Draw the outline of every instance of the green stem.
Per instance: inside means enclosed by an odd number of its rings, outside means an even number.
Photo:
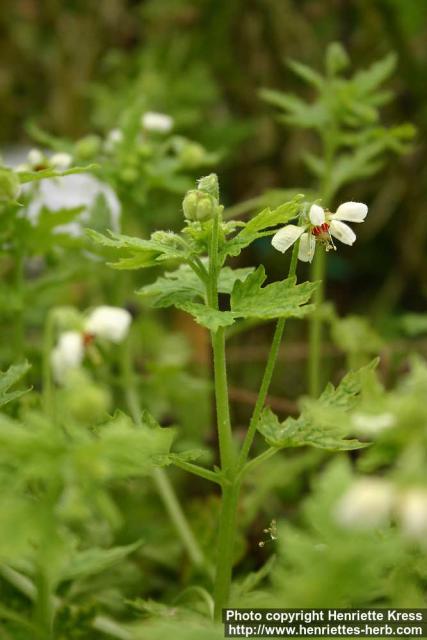
[[[235,539],[236,535],[237,507],[240,488],[240,484],[237,482],[223,486],[217,552],[217,563],[215,579],[214,592],[215,612],[214,614],[215,620],[220,621],[222,609],[227,606],[231,586]]]
[[[319,283],[314,295],[315,310],[310,319],[309,328],[309,357],[308,364],[309,386],[309,392],[312,397],[318,397],[322,388],[321,371],[321,359],[322,333],[323,325],[321,315],[321,310],[324,300],[324,286],[326,266],[326,253],[321,248],[316,252],[311,271],[311,277],[312,281],[318,281]]]
[[[317,397],[322,387],[321,362],[322,333],[323,325],[321,314],[321,310],[324,300],[326,273],[326,255],[323,248],[318,248],[311,266],[311,281],[320,281],[315,293],[314,300],[316,307],[315,311],[311,316],[309,322],[309,347],[308,370],[308,382],[309,392],[312,397]],[[335,143],[336,133],[333,127],[323,135],[323,145],[325,161],[325,169],[320,190],[322,195],[323,203],[327,206],[334,196],[335,190],[331,183],[335,153]]]
[[[207,480],[220,485],[220,487],[223,483],[221,475],[215,472],[200,466],[178,458],[174,458],[172,462],[176,466],[188,472],[203,478]]]
[[[286,322],[286,319],[280,318],[277,322],[268,358],[260,388],[255,406],[245,438],[240,452],[238,465],[240,469],[244,466],[248,457],[256,432],[260,416],[263,409],[271,382],[281,343]],[[288,277],[295,276],[296,272],[299,245],[299,241],[294,245]]]
[[[188,554],[195,566],[200,567],[206,566],[205,558],[197,540],[194,535],[186,518],[176,495],[165,471],[160,468],[156,468],[152,474],[153,481],[160,496],[167,512]],[[130,345],[130,340],[126,339],[122,346],[121,361],[121,382],[127,405],[132,418],[136,425],[141,425],[141,410],[137,392],[135,387]]]
[[[241,479],[259,465],[269,459],[281,450],[275,447],[270,447],[262,453],[245,464],[245,465],[241,470],[239,474],[239,479]]]
[[[46,414],[51,417],[54,415],[54,389],[52,377],[51,355],[54,345],[54,310],[51,309],[48,313],[45,325],[43,341],[42,364],[42,395],[43,407]]]
[[[53,624],[54,616],[51,583],[45,571],[40,567],[37,578],[37,596],[35,606],[35,613],[36,623],[43,632],[44,640],[50,640],[53,636]]]
[[[227,603],[231,586],[234,546],[236,534],[236,512],[240,485],[235,481],[236,473],[236,461],[230,417],[225,350],[225,335],[224,328],[220,327],[216,332],[211,332],[213,355],[215,391],[216,413],[221,469],[228,482],[223,483],[222,488],[221,510],[220,514],[214,589],[215,617],[218,621],[221,616],[221,610]],[[220,216],[219,211],[213,221],[211,241],[209,248],[209,280],[207,286],[207,302],[213,308],[218,309],[218,294],[217,290],[218,268],[218,240]]]
[[[15,295],[18,300],[18,307],[13,319],[14,335],[14,349],[15,355],[18,359],[22,357],[24,353],[24,334],[25,330],[24,323],[24,307],[25,303],[24,299],[25,293],[25,286],[24,269],[25,261],[22,253],[18,252],[16,256],[15,273],[14,285],[15,291]]]
[[[224,328],[220,327],[216,332],[212,332],[212,342],[214,366],[215,397],[216,403],[217,424],[221,467],[223,472],[228,473],[232,468],[234,464],[235,455],[230,416],[225,351],[225,337]]]
[[[191,560],[195,566],[200,567],[206,566],[205,558],[184,514],[173,488],[165,471],[160,468],[156,468],[153,473],[153,479],[157,490],[162,500],[170,518]]]

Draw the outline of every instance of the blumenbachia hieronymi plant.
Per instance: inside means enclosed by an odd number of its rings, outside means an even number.
[[[409,150],[415,127],[407,123],[387,128],[381,124],[381,108],[393,99],[394,93],[380,87],[390,76],[396,66],[396,57],[392,52],[366,69],[356,71],[351,75],[347,74],[350,64],[350,59],[340,43],[332,43],[326,50],[323,74],[299,62],[289,61],[289,67],[313,90],[314,96],[307,101],[293,94],[267,89],[260,92],[263,98],[280,109],[279,121],[284,124],[313,131],[319,143],[319,153],[304,151],[303,158],[309,170],[315,177],[315,190],[325,207],[331,206],[340,190],[356,181],[372,176],[381,170],[389,153],[403,154]],[[323,235],[330,245],[328,230],[343,243],[352,244],[355,238],[339,221],[361,222],[366,214],[363,208],[356,209],[347,203],[345,213],[340,206],[330,220],[318,211],[312,224],[320,227],[326,223],[331,227],[319,229],[318,235]],[[309,369],[309,392],[314,396],[319,395],[321,384],[321,346],[322,320],[321,313],[310,316]],[[326,270],[326,252],[318,251],[314,257],[311,270],[311,279],[322,282],[315,292],[315,300],[318,311],[323,301]],[[314,242],[308,245],[303,237],[301,253],[310,263],[314,253]]]
[[[215,615],[219,620],[221,610],[229,601],[236,530],[236,512],[243,478],[259,464],[286,447],[311,446],[332,450],[344,450],[364,447],[361,442],[348,438],[346,412],[357,403],[365,370],[350,373],[336,389],[330,384],[317,400],[308,401],[302,406],[300,417],[280,421],[271,410],[264,408],[285,324],[287,318],[303,318],[314,309],[309,301],[318,286],[317,282],[296,283],[297,255],[306,259],[310,247],[332,241],[330,233],[346,242],[345,234],[353,233],[341,220],[363,221],[367,207],[359,203],[345,203],[333,214],[326,213],[318,205],[305,202],[300,195],[274,209],[264,209],[247,222],[224,220],[217,178],[212,174],[199,180],[196,189],[188,192],[183,201],[183,210],[186,224],[180,233],[156,231],[148,240],[110,233],[109,237],[90,230],[90,236],[115,257],[114,269],[138,269],[174,265],[175,269],[169,270],[138,292],[155,307],[175,307],[188,313],[200,324],[210,330],[212,345],[218,443],[220,466],[209,469],[182,457],[169,457],[177,466],[220,485],[222,495],[214,587]],[[226,363],[226,327],[247,320],[276,320],[277,324],[255,407],[242,444],[238,446],[231,424]],[[281,250],[293,244],[289,273],[286,279],[268,284],[264,267],[234,269],[227,265],[228,259],[236,256],[255,241],[264,236],[274,236],[273,244],[281,243]],[[252,447],[257,430],[263,435],[268,446],[259,456],[251,457]]]

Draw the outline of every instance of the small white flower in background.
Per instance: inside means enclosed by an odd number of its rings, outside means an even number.
[[[104,147],[107,152],[112,152],[118,144],[119,145],[123,140],[123,133],[120,129],[116,128],[108,132],[104,143]]]
[[[85,333],[95,337],[99,337],[113,342],[118,343],[124,340],[128,333],[132,318],[131,314],[126,310],[122,308],[109,306],[101,306],[94,309],[87,319],[85,326]]]
[[[404,493],[401,497],[398,508],[398,514],[403,533],[409,538],[427,542],[427,490],[423,489],[411,489]]]
[[[52,168],[60,170],[66,170],[71,166],[72,162],[72,157],[70,154],[63,152],[53,154],[49,159],[49,162]]]
[[[154,112],[147,112],[142,115],[141,120],[141,124],[144,129],[148,131],[163,133],[167,133],[171,131],[173,127],[174,123],[173,118],[166,114]]]
[[[358,529],[367,529],[377,527],[386,524],[390,517],[394,498],[394,491],[392,485],[384,480],[376,478],[364,478],[354,482],[353,484],[341,498],[334,511],[334,515],[337,522],[344,527]]]
[[[352,425],[358,433],[369,435],[375,435],[394,426],[396,422],[395,416],[389,412],[374,415],[372,414],[355,413],[352,417]]]
[[[51,364],[55,381],[59,383],[63,383],[68,372],[73,369],[80,367],[84,357],[84,339],[81,333],[76,331],[67,331],[59,335],[57,344],[51,354]]]
[[[36,168],[44,165],[46,161],[46,159],[44,155],[39,149],[33,148],[28,152],[27,159],[28,163],[30,166],[30,168]]]
[[[331,236],[348,245],[352,245],[356,239],[356,235],[350,227],[342,221],[360,223],[364,221],[368,212],[367,204],[356,202],[345,202],[339,206],[336,212],[332,213],[316,204],[312,205],[309,211],[307,224],[300,226],[290,224],[277,231],[272,240],[272,246],[283,254],[300,238],[298,257],[303,262],[311,262],[315,253],[316,241],[324,245],[327,250],[336,249]]]
[[[32,197],[25,210],[25,215],[32,223],[36,224],[41,210],[45,207],[52,211],[82,207],[82,211],[75,221],[56,227],[56,233],[67,233],[73,236],[82,236],[84,227],[91,226],[91,219],[100,202],[104,203],[108,220],[107,226],[116,232],[120,231],[121,206],[117,195],[109,185],[99,180],[90,174],[81,173],[48,179],[38,182],[37,191]],[[32,190],[32,184],[24,185],[24,193]]]

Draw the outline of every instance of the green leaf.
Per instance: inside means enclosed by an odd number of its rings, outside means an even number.
[[[322,75],[317,72],[310,67],[292,59],[287,61],[288,65],[293,72],[309,84],[319,89],[323,88],[324,82]]]
[[[191,250],[179,236],[172,232],[154,232],[148,240],[115,233],[109,231],[109,237],[88,228],[87,234],[97,245],[115,250],[120,259],[114,263],[110,263],[110,266],[117,269],[135,269],[151,267],[165,260],[179,260],[183,261],[187,259],[191,256]]]
[[[20,397],[29,391],[29,389],[18,390],[9,392],[9,389],[15,384],[22,379],[23,376],[27,373],[30,368],[30,364],[27,362],[24,363],[10,366],[8,370],[5,372],[0,373],[0,407]]]
[[[220,311],[199,303],[187,302],[189,303],[178,304],[177,307],[192,315],[196,322],[214,332],[216,332],[221,327],[229,326],[233,324],[235,320],[239,315],[229,311]]]
[[[374,360],[371,364],[356,371],[350,371],[336,388],[330,383],[318,399],[305,399],[301,404],[301,414],[297,419],[290,417],[281,423],[275,414],[269,409],[265,409],[260,418],[258,429],[263,435],[270,446],[279,448],[303,446],[307,445],[317,448],[331,450],[350,450],[362,448],[370,445],[360,442],[356,439],[349,439],[348,427],[350,421],[347,413],[356,406],[366,376],[376,365],[378,361]]]
[[[297,216],[301,205],[301,200],[305,197],[298,193],[292,200],[281,205],[274,209],[267,207],[248,221],[242,230],[235,236],[231,239],[227,241],[223,250],[225,255],[237,256],[245,248],[261,237],[272,234],[271,228],[276,226],[285,224]]]
[[[99,428],[99,440],[97,444],[96,453],[108,466],[112,477],[123,477],[147,475],[157,466],[163,466],[168,463],[166,456],[169,452],[176,434],[175,429],[170,427],[166,428],[161,427],[152,419],[147,419],[147,414],[143,414],[143,423],[135,427],[127,416],[119,414],[112,421]]]
[[[46,207],[41,207],[37,220],[35,224],[31,223],[28,219],[20,219],[21,238],[29,253],[46,253],[54,247],[61,246],[70,247],[82,245],[82,240],[77,236],[72,235],[66,230],[63,231],[57,228],[63,226],[75,221],[85,208],[83,207],[68,208],[51,211]]]
[[[405,334],[412,337],[420,335],[427,333],[427,314],[413,313],[409,313],[402,316],[400,322],[401,322],[401,326]]]
[[[383,342],[379,334],[375,331],[363,316],[350,315],[343,318],[333,318],[331,334],[334,341],[338,346],[341,349],[346,353],[363,354],[361,353],[376,354],[383,348]]]
[[[95,547],[72,554],[67,563],[61,568],[59,581],[63,581],[81,579],[104,571],[122,560],[142,545],[142,541],[138,541],[132,544],[105,549]]]
[[[247,318],[259,318],[266,319],[294,317],[302,317],[313,310],[313,305],[306,304],[317,287],[317,283],[306,282],[296,286],[296,278],[290,278],[261,287],[266,278],[264,267],[260,266],[254,273],[248,276],[244,282],[236,282],[231,295],[231,310],[235,316]]]
[[[353,82],[361,93],[368,94],[372,92],[380,86],[393,72],[396,66],[397,61],[397,57],[395,53],[390,53],[382,59],[372,64],[368,69],[357,72],[353,77]]]
[[[206,291],[204,285],[191,268],[187,265],[181,265],[178,269],[171,272],[167,272],[158,278],[154,283],[142,287],[137,293],[142,296],[147,297],[153,297],[152,307],[168,307],[174,305],[178,306],[187,302],[191,302],[196,298],[204,299]],[[230,293],[234,285],[237,280],[244,280],[253,270],[253,268],[243,268],[234,270],[228,267],[223,267],[220,272],[218,282],[218,289],[219,293]]]
[[[168,272],[161,276],[153,283],[145,286],[138,290],[136,294],[146,297],[152,298],[152,307],[167,307],[193,301],[196,297],[203,299],[205,292],[203,284],[195,273],[191,269],[188,265],[181,265],[176,271]]]
[[[261,97],[269,103],[282,109],[285,114],[279,117],[280,121],[304,128],[310,128],[321,129],[328,124],[330,117],[325,104],[320,101],[310,104],[293,95],[273,90],[263,89],[260,93]]]
[[[48,178],[53,178],[58,177],[58,178],[69,175],[93,171],[99,167],[95,164],[91,164],[83,167],[73,167],[64,171],[57,171],[53,169],[46,169],[38,171],[21,171],[17,172],[17,175],[21,184],[23,184],[42,180]]]

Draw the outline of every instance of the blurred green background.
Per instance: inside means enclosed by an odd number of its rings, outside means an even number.
[[[353,251],[349,261],[345,250],[330,261],[330,287],[341,311],[360,309],[382,316],[400,309],[423,310],[427,285],[426,245],[427,221],[425,210],[427,180],[424,132],[427,124],[426,95],[426,59],[427,3],[423,0],[404,2],[397,0],[184,0],[110,1],[3,0],[0,21],[0,124],[0,139],[3,145],[29,142],[25,127],[33,122],[55,135],[75,138],[94,131],[102,133],[116,126],[124,108],[131,103],[174,115],[177,131],[203,143],[210,150],[222,150],[222,160],[216,168],[220,174],[224,201],[229,204],[248,199],[270,188],[309,188],[309,179],[301,161],[301,151],[311,143],[310,134],[278,125],[274,111],[258,97],[259,89],[267,87],[303,93],[307,90],[286,65],[289,57],[319,68],[327,43],[341,40],[358,67],[366,66],[391,50],[398,53],[398,67],[391,84],[398,98],[385,112],[385,122],[412,121],[419,129],[413,154],[391,161],[384,173],[341,194],[343,199],[362,199],[370,205],[371,214],[359,234],[363,250]],[[277,270],[282,268],[276,256]]]

